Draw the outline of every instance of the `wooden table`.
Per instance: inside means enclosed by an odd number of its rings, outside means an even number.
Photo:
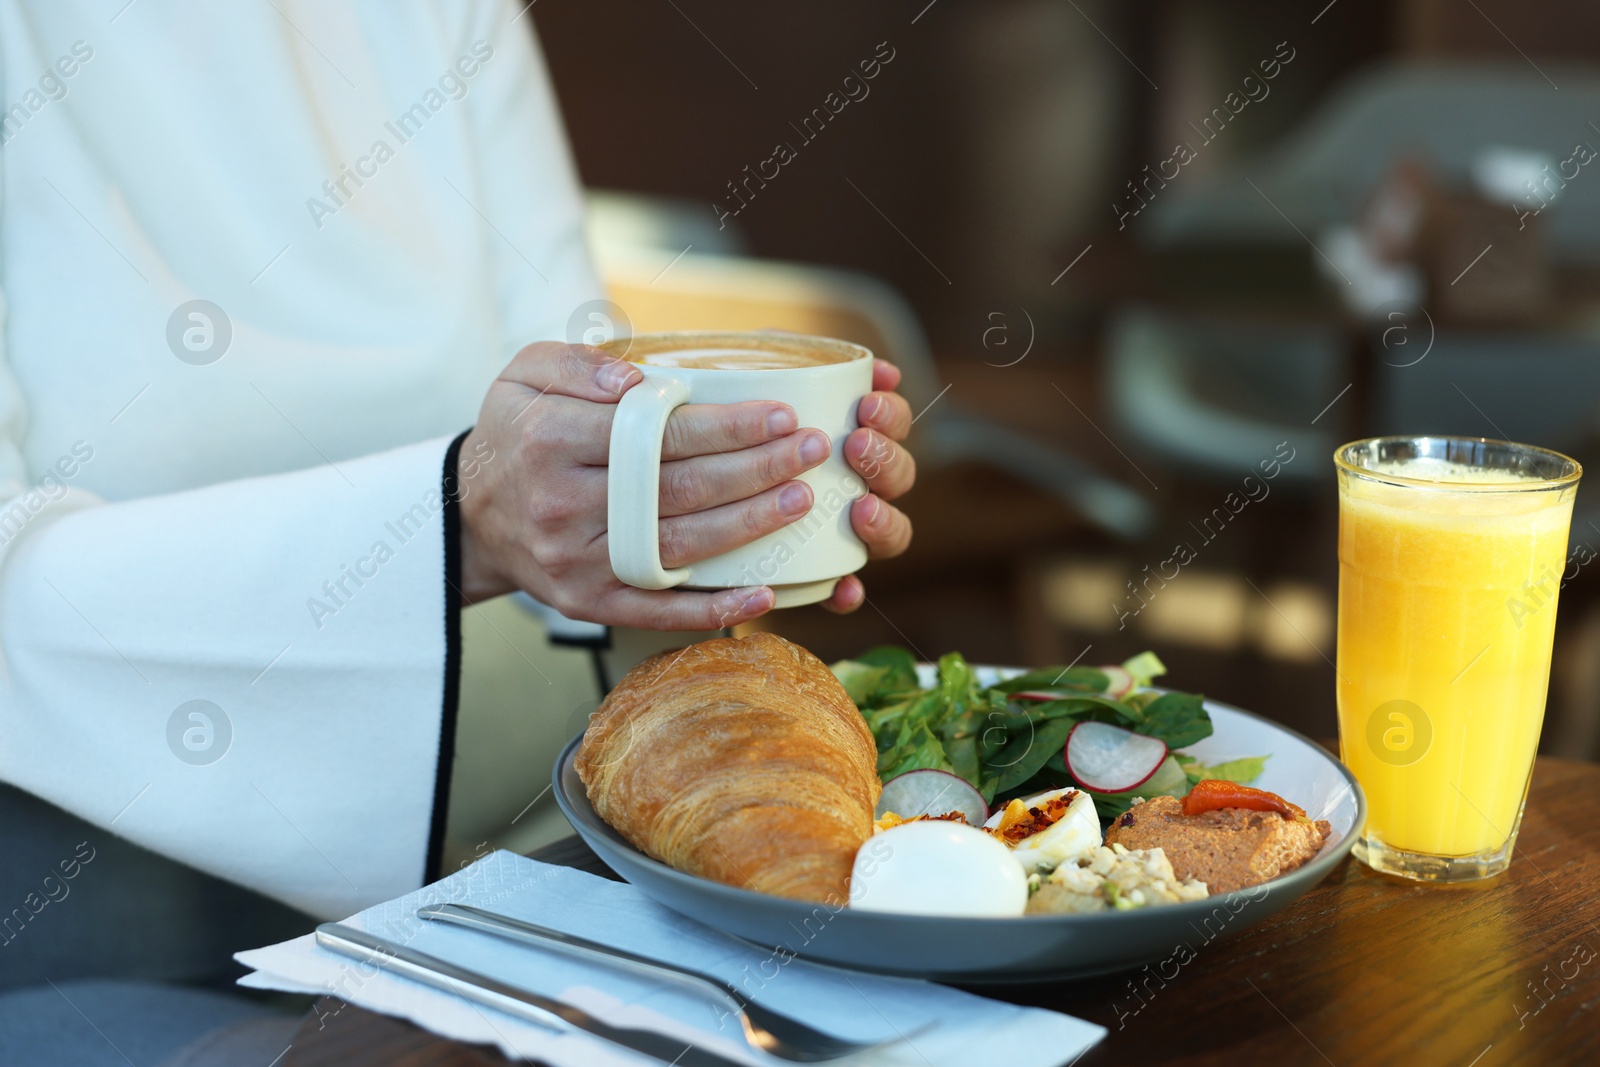
[[[1079,1065],[1330,1064],[1339,1067],[1386,1064],[1498,1067],[1502,1065],[1600,1063],[1600,765],[1540,758],[1517,851],[1509,872],[1482,884],[1426,886],[1378,875],[1349,859],[1329,879],[1288,909],[1237,936],[1195,941],[1196,955],[1187,964],[1086,981],[979,991],[988,996],[1060,1010],[1104,1025],[1111,1032]],[[440,1039],[408,1023],[326,999],[300,1029],[283,1067],[480,1067],[507,1062],[496,1051]],[[610,874],[586,847],[572,838],[534,854],[534,858]]]

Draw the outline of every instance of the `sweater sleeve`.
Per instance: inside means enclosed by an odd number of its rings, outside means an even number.
[[[339,916],[414,888],[424,880],[443,760],[441,719],[448,704],[447,625],[457,609],[442,578],[446,526],[441,476],[451,441],[437,439],[334,465],[117,503],[65,499],[33,512],[28,499],[51,496],[48,488],[16,485],[15,442],[0,442],[11,476],[2,513],[13,518],[0,577],[0,777],[148,848],[323,916]],[[10,380],[0,380],[0,409],[17,403]]]

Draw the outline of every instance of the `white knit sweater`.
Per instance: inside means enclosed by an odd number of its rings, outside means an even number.
[[[447,650],[441,471],[448,441],[471,424],[488,383],[521,344],[564,335],[571,312],[600,291],[583,245],[581,202],[548,81],[520,4],[482,0],[105,0],[0,0],[0,619],[0,777],[157,851],[325,916],[343,915],[419,885],[435,819]]]

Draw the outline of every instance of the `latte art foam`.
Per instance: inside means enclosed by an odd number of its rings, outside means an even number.
[[[653,351],[638,354],[630,353],[627,358],[633,362],[654,366],[690,369],[728,370],[771,370],[803,368],[847,362],[849,357],[841,353],[823,350],[695,347],[682,349]]]

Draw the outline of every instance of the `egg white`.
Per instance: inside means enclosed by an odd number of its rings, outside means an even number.
[[[1028,899],[1027,877],[1004,844],[991,836],[965,824],[941,821],[908,822],[874,835],[857,850],[850,885],[851,909],[910,914],[974,917],[1010,917],[1023,915]]]
[[[1010,854],[1027,874],[1049,870],[1091,852],[1102,843],[1100,824],[1092,799],[1085,791],[1077,790],[1062,818],[1044,830],[1022,840],[1012,847]],[[1056,797],[1075,790],[1058,788],[1022,800],[1029,808],[1038,807]],[[1004,812],[1003,808],[985,823],[985,827],[992,829],[999,825]]]

